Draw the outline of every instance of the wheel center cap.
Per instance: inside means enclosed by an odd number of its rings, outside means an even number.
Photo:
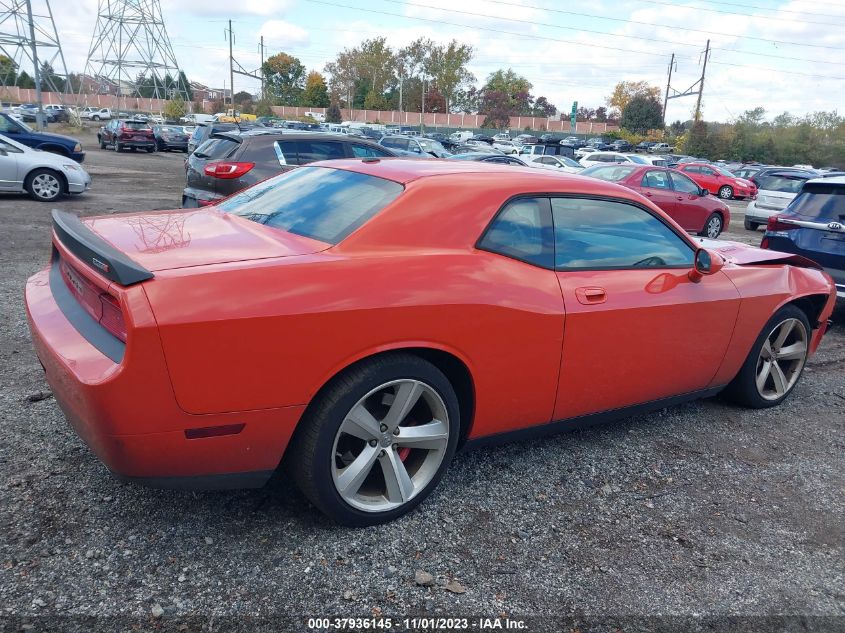
[[[384,433],[382,435],[380,443],[382,447],[388,447],[392,444],[393,438],[391,434],[389,433]]]

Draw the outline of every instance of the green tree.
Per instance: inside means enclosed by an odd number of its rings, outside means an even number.
[[[688,135],[684,148],[684,152],[693,156],[707,157],[709,153],[708,132],[708,125],[703,121],[694,121]]]
[[[662,118],[662,107],[659,101],[652,96],[638,95],[630,99],[622,111],[620,122],[622,128],[631,132],[638,134],[644,134],[653,129],[659,129],[663,127]]]
[[[267,99],[260,99],[255,105],[254,113],[260,117],[271,117],[275,115],[272,109],[272,102]]]
[[[186,103],[180,94],[178,92],[173,98],[165,103],[164,110],[164,116],[167,121],[178,121],[183,117],[184,117],[187,111]]]
[[[0,54],[0,85],[9,86],[15,85],[17,77],[17,64],[8,56]]]
[[[330,103],[327,86],[324,78],[322,74],[316,71],[311,71],[307,77],[305,87],[302,97],[301,105],[309,107],[328,107]]]
[[[243,104],[247,102],[252,102],[252,96],[249,92],[245,91],[240,91],[235,93],[233,98],[233,102],[238,105]]]
[[[519,75],[511,69],[504,70],[500,69],[489,75],[486,83],[481,90],[481,97],[479,107],[480,112],[493,116],[494,120],[502,121],[502,115],[531,115],[532,98],[530,92],[532,85],[526,78]]]
[[[286,53],[282,52],[268,58],[262,66],[261,71],[265,80],[265,91],[279,105],[293,106],[299,103],[301,94],[304,88],[305,68],[299,59]]]
[[[327,109],[326,116],[326,122],[331,123],[341,123],[341,112],[337,102],[332,102]]]
[[[21,71],[18,76],[16,80],[15,85],[20,88],[29,89],[35,89],[35,82],[33,78],[25,71]]]
[[[374,90],[370,90],[367,94],[362,107],[367,110],[377,110],[382,111],[387,109],[387,103],[384,94],[378,93]]]
[[[431,77],[439,93],[444,97],[446,113],[450,111],[460,91],[474,82],[476,77],[466,68],[474,56],[474,49],[469,45],[461,44],[454,39],[444,46],[432,45],[425,66],[426,73]]]

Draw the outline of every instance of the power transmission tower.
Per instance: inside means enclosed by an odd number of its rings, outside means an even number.
[[[20,72],[31,71],[36,85],[36,90],[40,90],[42,84],[47,91],[59,93],[64,92],[68,77],[67,69],[49,0],[0,0],[0,53],[13,62],[0,64],[0,84],[5,87],[14,86]],[[42,69],[49,71],[42,74]]]
[[[666,108],[669,100],[698,94],[697,95],[697,102],[694,117],[695,122],[700,119],[700,113],[702,96],[707,63],[710,53],[710,40],[707,41],[702,63],[702,70],[700,78],[684,91],[680,92],[671,87],[671,82],[673,69],[677,71],[677,66],[674,53],[672,55],[668,70],[668,77],[663,109],[663,122],[665,127]]]
[[[109,93],[114,85],[118,95],[167,99],[179,95],[184,99],[188,99],[188,88],[181,79],[181,74],[163,21],[160,0],[99,0],[98,14],[84,73],[96,83],[95,90],[100,93]],[[80,92],[91,91],[91,85],[80,84]]]

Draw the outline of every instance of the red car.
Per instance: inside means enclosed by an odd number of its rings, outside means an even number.
[[[775,406],[790,394],[825,332],[836,299],[832,279],[807,259],[729,242],[698,244],[655,205],[629,189],[602,181],[532,169],[473,162],[368,158],[315,163],[256,184],[216,205],[198,209],[79,218],[71,213],[53,212],[52,263],[27,281],[25,301],[33,343],[54,394],[70,423],[111,470],[120,477],[158,486],[225,488],[262,485],[282,462],[313,504],[341,523],[363,526],[396,518],[414,507],[433,490],[458,447],[573,428],[727,391],[737,401],[751,407]]]
[[[757,188],[751,181],[739,178],[723,167],[708,163],[684,163],[676,165],[676,169],[686,174],[700,186],[706,189],[712,194],[726,200],[737,198],[737,199],[752,198],[756,197]]]
[[[99,129],[97,136],[100,149],[106,149],[109,145],[117,152],[127,149],[134,151],[141,148],[151,153],[156,151],[156,141],[153,129],[147,121],[140,121],[120,119],[113,119]]]
[[[685,175],[675,170],[651,165],[647,166],[615,164],[616,165],[596,165],[585,170],[579,174],[623,185],[641,194],[649,199],[686,230],[715,240],[730,223],[730,209],[724,202],[708,195],[708,191],[698,185]]]

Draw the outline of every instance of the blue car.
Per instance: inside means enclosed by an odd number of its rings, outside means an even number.
[[[761,244],[762,248],[804,256],[820,264],[835,280],[838,303],[845,301],[845,175],[807,180],[799,193],[783,212],[770,218]]]
[[[0,133],[24,145],[37,149],[65,156],[79,163],[84,161],[85,154],[79,141],[71,137],[52,133],[35,131],[23,122],[16,120],[7,113],[0,111]]]

